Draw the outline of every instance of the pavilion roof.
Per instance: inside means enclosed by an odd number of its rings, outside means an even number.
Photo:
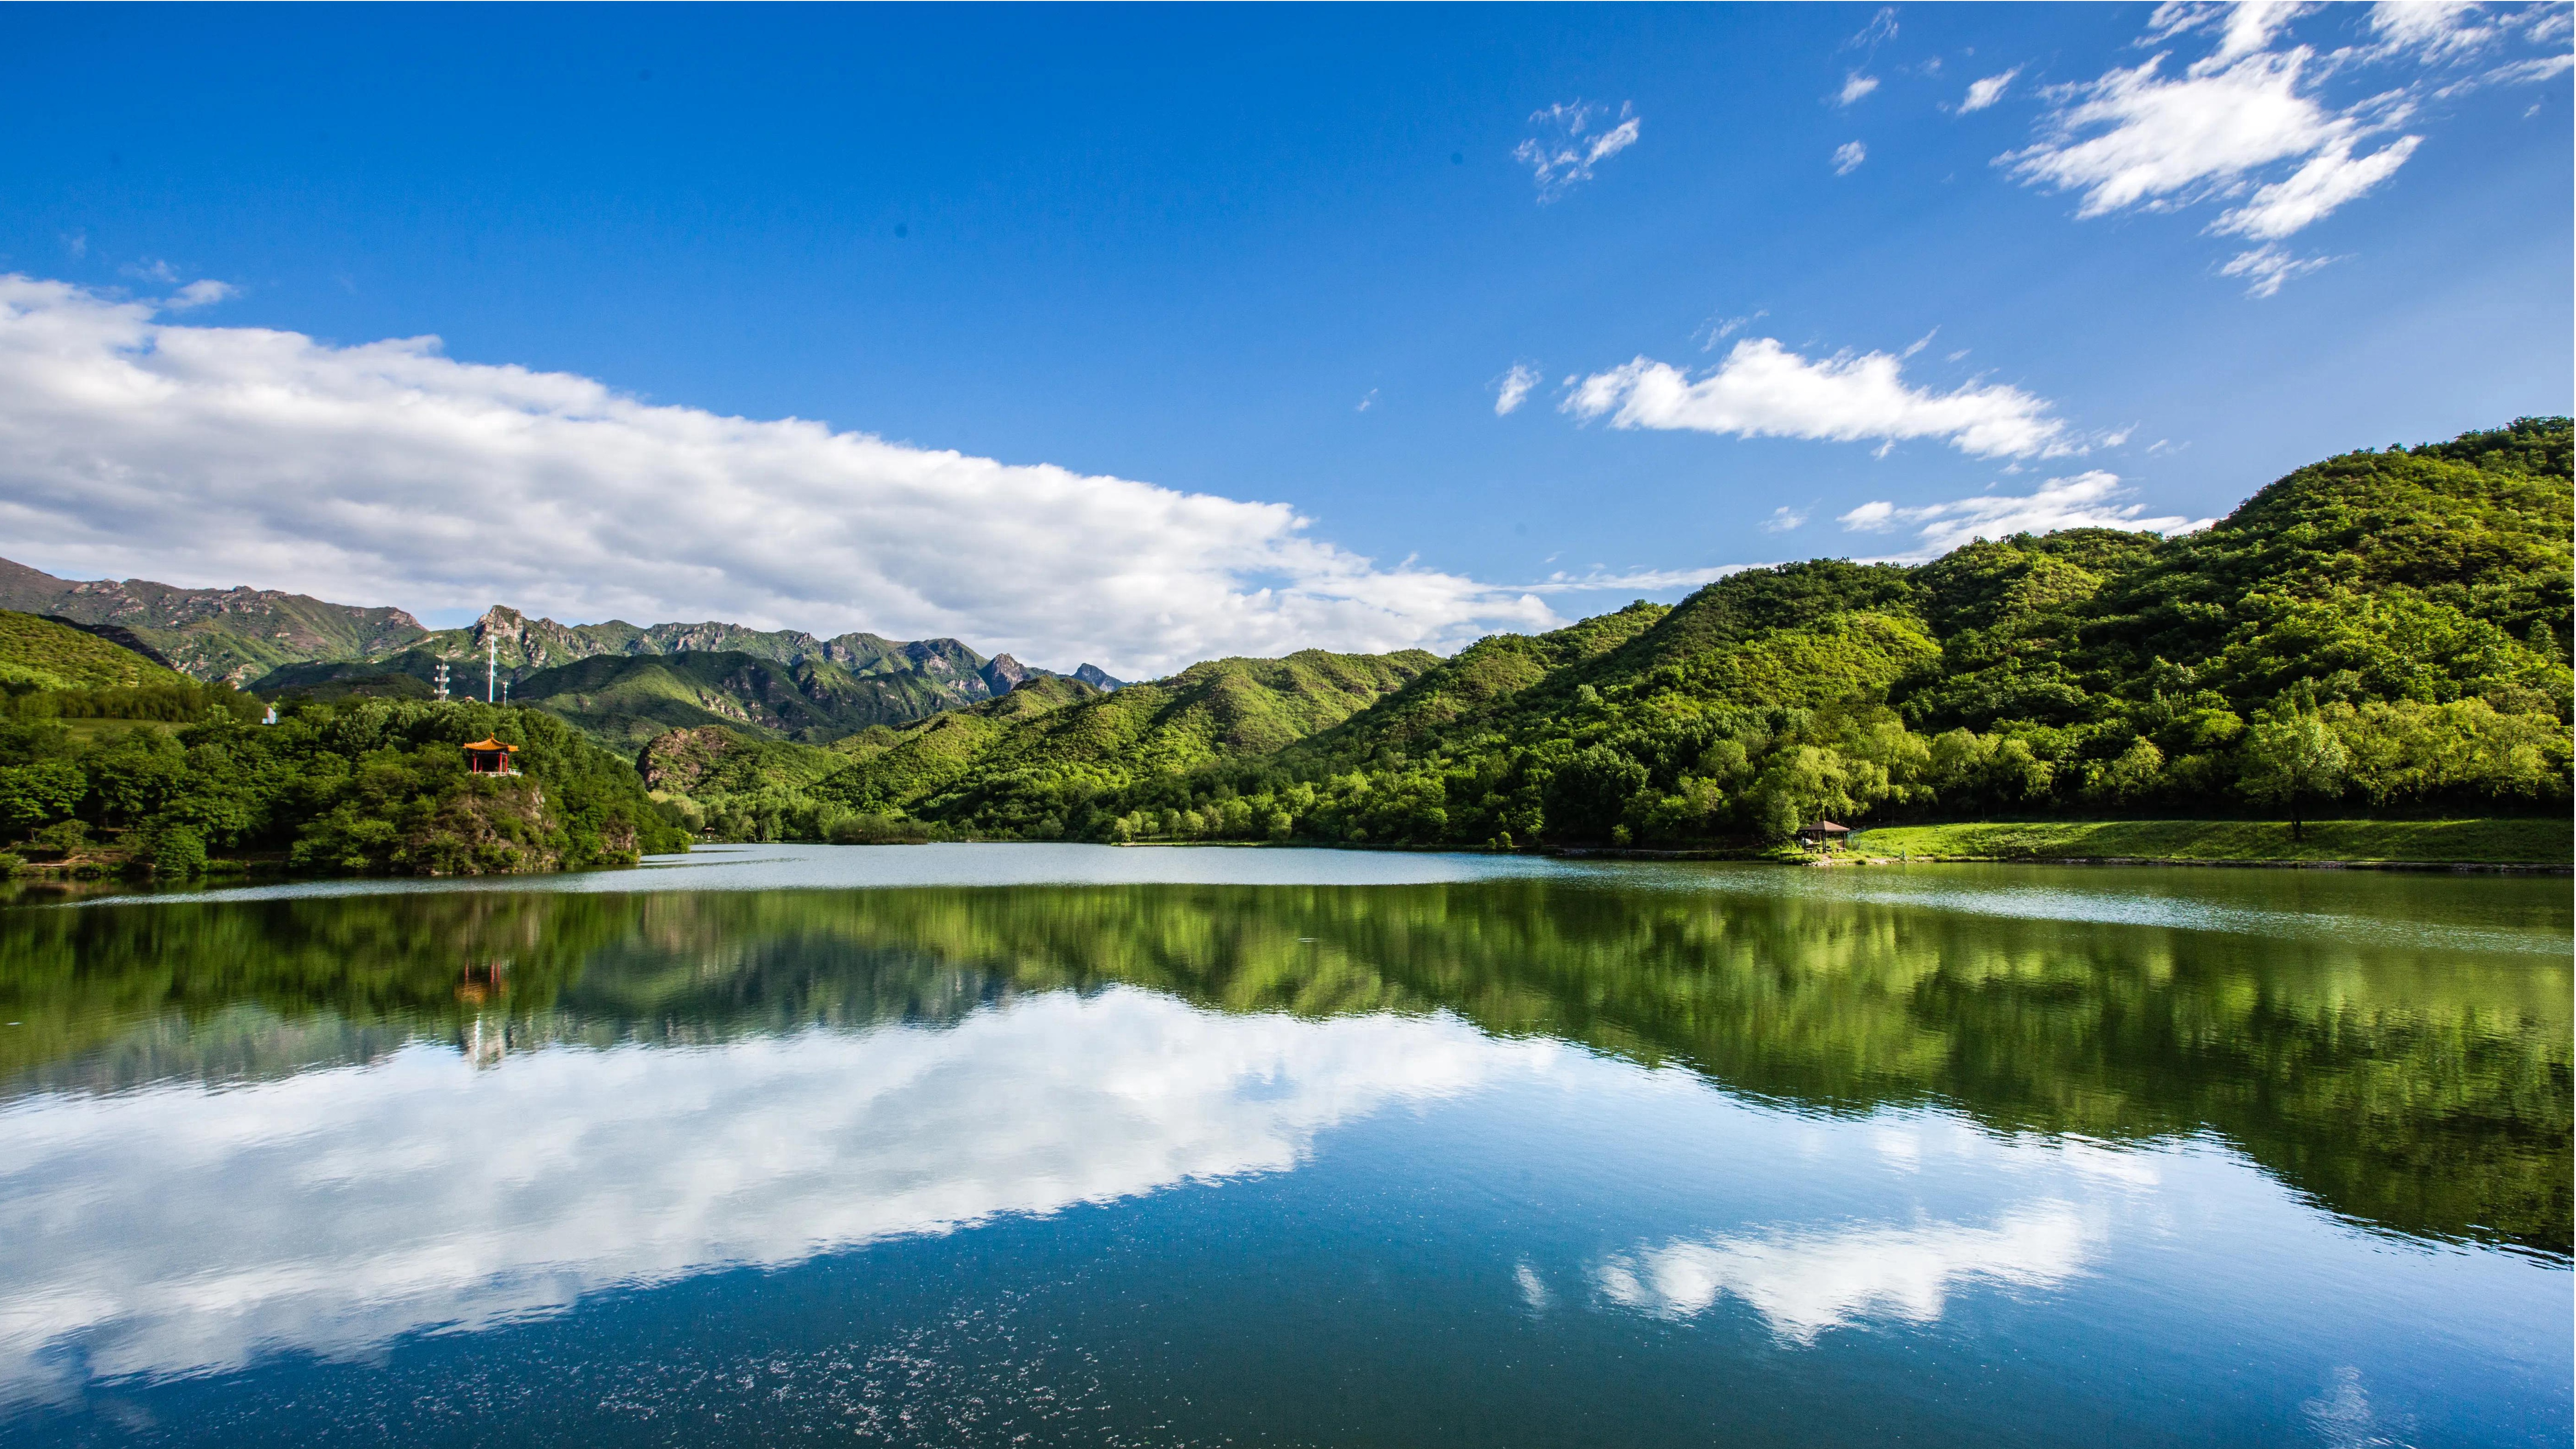
[[[463,750],[487,752],[498,751],[516,752],[519,747],[501,742],[487,736],[482,740],[467,743],[462,746]]]

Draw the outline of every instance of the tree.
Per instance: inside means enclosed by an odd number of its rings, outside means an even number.
[[[2259,802],[2282,804],[2290,814],[2294,841],[2303,839],[2302,801],[2312,796],[2323,801],[2340,795],[2350,762],[2348,751],[2333,731],[2314,713],[2294,712],[2254,725],[2245,747],[2246,767],[2239,786],[2248,797]]]

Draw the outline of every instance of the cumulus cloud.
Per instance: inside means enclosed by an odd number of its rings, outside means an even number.
[[[1803,526],[1811,515],[1812,509],[1783,506],[1775,509],[1772,515],[1761,526],[1764,531],[1777,533],[1791,531]]]
[[[2334,259],[2327,257],[2297,257],[2278,245],[2267,245],[2237,254],[2218,269],[2221,275],[2245,280],[2249,297],[2267,298],[2277,294],[2285,283],[2325,267]]]
[[[1625,102],[1619,107],[1615,123],[1602,128],[1598,123],[1606,117],[1606,107],[1577,101],[1553,105],[1532,114],[1529,120],[1541,133],[1525,139],[1512,154],[1532,168],[1540,202],[1557,201],[1577,184],[1593,179],[1598,164],[1637,142],[1642,122]]]
[[[566,1309],[588,1294],[744,1265],[783,1266],[856,1245],[1298,1166],[1321,1131],[1398,1103],[1431,1101],[1500,1080],[1543,1078],[1563,1056],[1549,1043],[1496,1041],[1449,1017],[1224,1015],[1123,987],[1092,996],[1058,992],[975,1014],[951,1029],[818,1030],[689,1050],[556,1048],[512,1055],[480,1070],[448,1046],[412,1045],[381,1062],[238,1087],[39,1098],[0,1115],[0,1402],[77,1393],[78,1379],[238,1370],[264,1351],[353,1358],[411,1331],[486,1326]]]
[[[1846,108],[1862,99],[1877,89],[1880,83],[1877,79],[1858,71],[1851,71],[1836,98],[1836,105]]]
[[[1530,392],[1542,378],[1534,367],[1524,364],[1515,364],[1499,383],[1494,408],[1496,416],[1508,415],[1520,407]]]
[[[1958,109],[1963,114],[1983,110],[1997,103],[2020,72],[2020,66],[2001,73],[1972,82]]]
[[[1945,393],[1905,385],[1900,357],[1882,352],[1811,359],[1790,351],[1774,338],[1747,338],[1735,344],[1718,368],[1696,380],[1670,365],[1640,357],[1621,367],[1582,379],[1563,407],[1582,419],[1609,417],[1612,427],[1692,430],[1745,437],[1778,436],[1839,441],[1939,438],[1974,456],[2048,456],[2075,450],[2048,401],[2006,384],[1973,382]]]
[[[2185,532],[2208,526],[2212,519],[2190,520],[2180,516],[2144,517],[2145,505],[2117,502],[2133,491],[2122,487],[2118,476],[2100,469],[2047,480],[2029,495],[1985,494],[1970,498],[1915,507],[1901,507],[1889,501],[1869,501],[1836,518],[1848,532],[1885,533],[1908,527],[1917,530],[1918,547],[1897,557],[1933,557],[1976,539],[2090,527],[2166,533]]]
[[[18,560],[76,576],[148,576],[183,585],[258,583],[355,603],[478,609],[497,601],[569,619],[731,620],[757,626],[958,638],[1046,662],[1089,658],[1127,677],[1150,676],[1202,657],[1332,648],[1452,647],[1497,628],[1549,628],[1557,619],[1536,597],[1413,566],[1387,567],[1313,537],[1295,509],[895,443],[801,419],[755,420],[640,402],[587,377],[453,361],[428,337],[337,347],[293,332],[170,324],[148,303],[114,300],[69,284],[0,275],[0,534]]]
[[[2080,1273],[2094,1252],[2094,1234],[2071,1204],[2050,1201],[2007,1214],[1991,1228],[1941,1222],[1917,1226],[1867,1225],[1676,1240],[1612,1256],[1593,1275],[1603,1297],[1612,1303],[1670,1319],[1706,1312],[1721,1296],[1735,1296],[1760,1314],[1776,1336],[1789,1343],[1811,1346],[1824,1332],[1875,1317],[1928,1325],[1942,1317],[1949,1296],[1979,1281],[2026,1289],[2051,1288]]]
[[[1865,144],[1857,139],[1837,147],[1831,158],[1834,172],[1838,175],[1847,175],[1865,161],[1867,153]]]

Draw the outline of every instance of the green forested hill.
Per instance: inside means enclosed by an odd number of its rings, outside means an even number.
[[[757,822],[760,833],[825,834],[834,818],[906,816],[992,833],[1091,836],[1110,830],[1118,812],[1102,816],[1087,804],[1159,781],[1191,779],[1226,762],[1263,758],[1364,708],[1441,663],[1421,650],[1374,657],[1305,651],[1275,660],[1227,659],[1201,663],[1170,678],[1106,693],[1071,678],[1037,677],[1001,698],[899,727],[870,729],[819,751],[728,745],[722,767],[678,763],[705,750],[704,739],[653,744],[645,754],[645,770],[676,805],[712,822]]]
[[[1307,650],[1276,660],[1228,659],[1200,663],[1171,678],[1101,695],[1071,681],[1049,680],[988,705],[935,718],[887,737],[862,737],[844,744],[858,759],[819,787],[825,795],[863,811],[912,810],[934,819],[960,818],[984,828],[1062,830],[1071,811],[1093,796],[1239,759],[1264,757],[1373,703],[1440,662],[1423,650],[1374,657]]]
[[[145,869],[162,876],[194,874],[213,856],[255,852],[322,873],[474,874],[544,870],[633,861],[643,852],[684,848],[688,837],[651,801],[632,767],[547,714],[476,704],[377,700],[289,704],[274,725],[252,722],[249,697],[183,680],[174,687],[72,692],[74,701],[145,707],[168,694],[221,692],[230,699],[195,698],[186,713],[127,712],[110,718],[170,720],[178,729],[134,725],[77,732],[48,715],[14,713],[0,727],[0,848],[91,870]],[[489,735],[516,745],[518,775],[469,775],[460,745]]]
[[[810,659],[789,665],[734,651],[692,651],[658,656],[599,656],[536,672],[513,686],[512,701],[557,715],[605,743],[630,751],[669,729],[725,724],[763,734],[819,744],[874,725],[911,721],[958,703],[917,671],[860,676],[831,663]]]
[[[17,611],[0,609],[0,687],[49,690],[115,688],[185,683],[184,677],[135,651],[78,628]]]
[[[1407,665],[1378,698],[1310,715],[1308,729],[1239,733],[1217,748],[1203,727],[1158,735],[1144,726],[1212,666],[1102,702],[1041,692],[842,743],[857,761],[812,788],[843,804],[995,834],[1532,843],[1760,844],[1822,814],[1849,822],[2025,816],[2304,814],[2333,809],[2484,811],[2561,807],[2569,793],[2571,492],[2567,419],[2530,419],[2446,443],[2347,454],[2296,470],[2205,531],[2169,539],[2098,529],[1978,541],[1919,567],[1816,561],[1732,574],[1670,608],[1643,603],[1539,637],[1493,636],[1446,660]]]

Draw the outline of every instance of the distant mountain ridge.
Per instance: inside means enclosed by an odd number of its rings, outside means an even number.
[[[341,605],[298,594],[249,588],[185,589],[143,579],[70,581],[0,558],[0,609],[60,617],[79,627],[112,626],[130,631],[183,672],[203,680],[225,680],[238,684],[285,664],[321,658],[361,658],[403,647],[428,631],[403,609]]]
[[[1025,664],[1007,653],[988,657],[953,637],[903,642],[860,630],[826,638],[795,630],[760,630],[722,620],[637,626],[621,620],[569,625],[496,604],[469,626],[432,630],[401,609],[350,606],[269,589],[185,589],[146,580],[71,581],[0,559],[0,607],[52,617],[200,679],[225,681],[268,695],[428,697],[444,663],[452,698],[481,698],[489,692],[559,714],[601,740],[626,749],[665,729],[721,724],[769,737],[824,742],[876,724],[900,724],[1002,696],[1038,678],[1077,677],[1105,691],[1124,685],[1088,662],[1071,676]]]

